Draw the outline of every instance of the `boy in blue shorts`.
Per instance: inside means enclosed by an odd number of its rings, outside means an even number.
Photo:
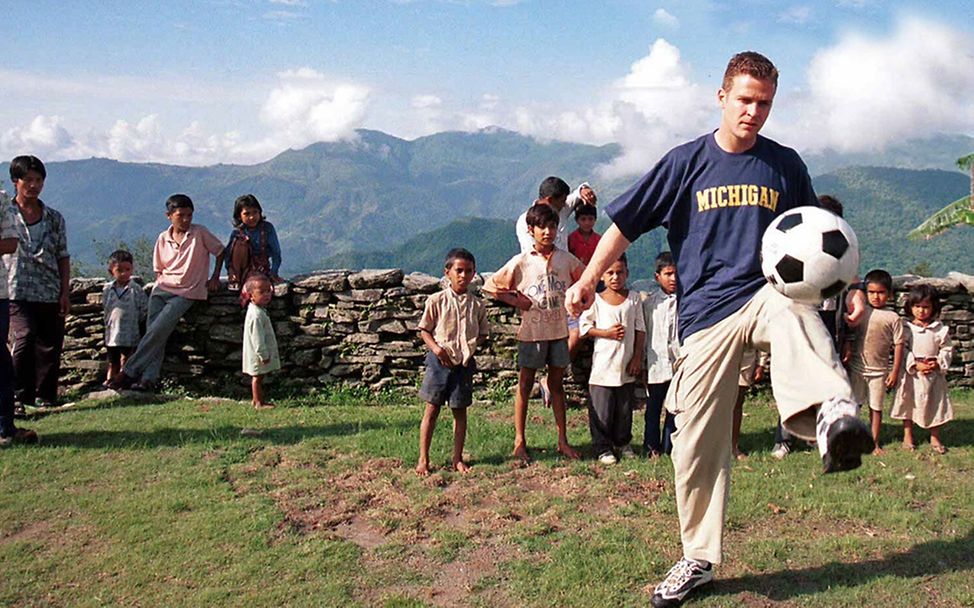
[[[463,460],[463,452],[467,422],[466,408],[472,403],[472,385],[476,364],[473,356],[476,348],[486,340],[489,330],[484,300],[468,292],[468,288],[476,273],[475,257],[465,249],[457,248],[449,251],[445,260],[445,275],[450,285],[428,299],[419,326],[421,337],[429,350],[425,359],[426,369],[419,395],[427,403],[420,429],[419,458],[415,471],[419,476],[429,475],[429,450],[435,425],[442,405],[448,402],[454,418],[454,437],[452,467],[464,475],[470,468]]]
[[[525,221],[535,242],[533,250],[515,256],[485,282],[483,292],[521,310],[522,318],[517,332],[519,377],[514,406],[515,440],[513,456],[520,461],[529,461],[525,435],[527,404],[537,371],[547,367],[551,404],[558,432],[558,451],[570,459],[577,459],[580,455],[568,444],[563,378],[570,359],[568,343],[569,327],[564,307],[566,290],[578,279],[584,268],[580,261],[568,252],[555,246],[559,222],[558,213],[548,204],[536,204],[527,211]]]

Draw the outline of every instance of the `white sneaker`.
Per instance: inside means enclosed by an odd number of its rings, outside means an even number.
[[[615,465],[618,461],[615,455],[610,451],[606,451],[598,457],[599,462],[605,465]]]
[[[709,563],[705,569],[696,561],[684,557],[671,568],[662,582],[656,588],[650,604],[655,608],[667,608],[681,605],[684,599],[692,590],[713,580],[713,566]]]
[[[779,460],[783,460],[790,452],[789,446],[785,443],[776,443],[771,453],[771,454],[775,459]]]
[[[630,445],[625,445],[619,449],[619,453],[620,459],[626,459],[635,458],[635,453]]]
[[[823,459],[824,474],[855,469],[861,465],[861,455],[872,452],[874,445],[869,429],[858,417],[859,405],[847,398],[835,397],[822,403],[818,412],[816,426],[816,437],[818,449]]]

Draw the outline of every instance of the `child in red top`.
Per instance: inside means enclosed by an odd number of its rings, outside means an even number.
[[[576,209],[575,218],[578,228],[568,236],[568,246],[569,252],[579,259],[583,264],[587,265],[591,259],[599,242],[601,235],[593,230],[597,217],[597,210],[594,205],[582,204]]]

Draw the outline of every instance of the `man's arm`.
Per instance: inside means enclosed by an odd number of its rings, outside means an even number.
[[[66,316],[70,311],[70,257],[66,256],[58,259],[58,266],[60,282],[59,311],[61,316]]]
[[[624,253],[631,243],[622,233],[614,223],[602,237],[591,260],[577,282],[569,288],[566,294],[566,308],[572,314],[577,315],[591,306],[594,300],[596,286],[599,279],[608,267]]]
[[[216,292],[220,287],[219,277],[225,254],[225,250],[222,250],[216,257],[215,267],[211,276],[207,284],[207,287],[210,292]]]

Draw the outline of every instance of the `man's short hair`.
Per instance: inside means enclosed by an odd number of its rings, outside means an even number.
[[[188,208],[194,211],[194,205],[190,197],[184,194],[173,194],[166,200],[166,210],[167,214],[171,213],[177,209],[184,208]]]
[[[559,215],[552,207],[546,204],[539,203],[534,205],[527,211],[526,218],[527,227],[545,227],[551,225],[559,225]]]
[[[449,270],[457,259],[470,262],[476,268],[476,263],[474,255],[471,252],[464,248],[452,248],[446,255],[444,262],[444,268]]]
[[[590,217],[597,218],[597,208],[593,205],[587,203],[583,203],[576,208],[575,215],[576,220],[582,217]]]
[[[746,51],[734,55],[730,60],[725,71],[722,83],[722,88],[726,92],[732,88],[734,78],[739,75],[749,75],[754,78],[772,83],[777,89],[778,77],[778,70],[768,58],[754,51]]]
[[[842,203],[836,198],[830,195],[819,195],[819,200],[820,206],[824,209],[840,217],[843,217],[844,209]]]
[[[27,176],[28,172],[33,171],[37,172],[44,179],[46,179],[46,169],[42,161],[35,156],[29,155],[22,155],[14,158],[11,162],[9,167],[10,179],[14,182]]]
[[[875,269],[868,272],[863,279],[864,286],[868,289],[869,284],[874,283],[882,285],[888,292],[892,293],[892,277],[887,271],[880,269]]]
[[[567,196],[571,191],[569,186],[565,181],[558,177],[553,176],[549,176],[542,181],[539,187],[539,198],[553,198],[561,196]]]
[[[109,268],[115,267],[119,264],[125,262],[133,264],[134,260],[132,254],[128,251],[119,249],[111,253],[108,258],[108,264]]]
[[[660,273],[665,268],[675,266],[675,261],[670,251],[663,251],[655,258],[655,273]]]

